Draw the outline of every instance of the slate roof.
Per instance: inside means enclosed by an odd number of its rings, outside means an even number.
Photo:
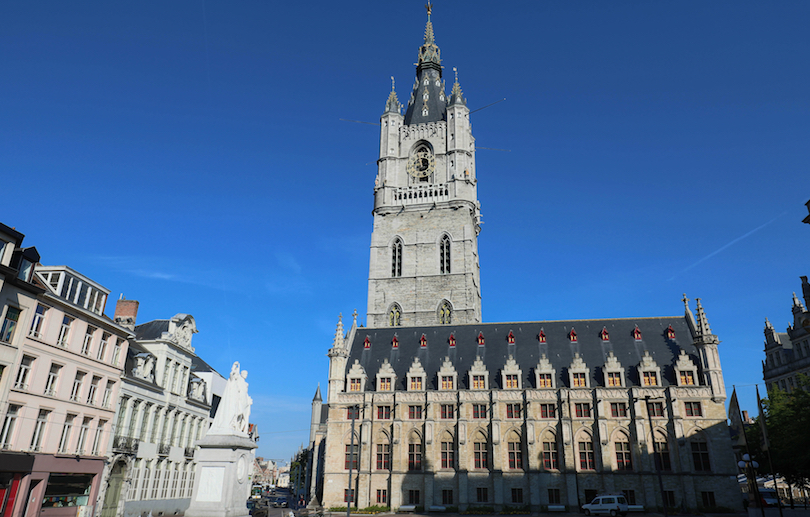
[[[436,389],[438,372],[446,357],[450,358],[458,374],[459,389],[469,388],[468,373],[476,357],[480,356],[489,373],[489,387],[501,388],[500,372],[511,354],[522,371],[523,387],[535,388],[534,370],[542,354],[546,354],[556,372],[556,387],[569,387],[568,369],[577,351],[590,371],[590,386],[605,386],[601,371],[611,350],[625,369],[626,384],[630,386],[639,386],[638,366],[647,350],[661,369],[662,386],[676,385],[674,366],[681,349],[685,350],[697,367],[700,363],[687,316],[670,317],[493,323],[420,327],[357,328],[353,342],[349,344],[350,358],[347,364],[347,372],[358,359],[369,379],[366,389],[373,392],[376,388],[376,375],[384,359],[388,359],[397,376],[395,390],[405,390],[406,375],[412,364],[414,357],[418,357],[427,375],[426,389]],[[666,338],[666,329],[671,325],[675,333],[673,341]],[[637,324],[643,338],[636,341],[632,335]],[[599,335],[604,327],[609,332],[609,340],[604,342]],[[567,336],[574,327],[578,340],[572,343]],[[428,339],[426,348],[419,347],[422,334]],[[484,336],[485,344],[480,347],[477,342],[479,332]],[[514,345],[506,342],[510,330],[514,336]],[[537,338],[542,329],[546,342],[541,344]],[[449,346],[450,334],[455,336],[456,347]],[[398,348],[393,350],[392,341],[395,334],[398,339]],[[370,341],[370,349],[363,348],[367,335]]]
[[[169,320],[155,320],[136,326],[134,330],[136,340],[152,340],[159,339],[162,335],[163,332],[168,332],[169,328]]]

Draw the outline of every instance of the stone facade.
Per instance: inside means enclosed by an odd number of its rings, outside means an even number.
[[[764,348],[766,359],[762,364],[763,372],[763,378],[769,391],[776,388],[786,391],[790,391],[798,386],[796,377],[800,374],[810,375],[810,314],[804,304],[810,307],[810,284],[807,276],[801,276],[804,305],[794,293],[792,304],[793,323],[789,326],[784,333],[777,332],[767,319],[764,330],[765,338]]]

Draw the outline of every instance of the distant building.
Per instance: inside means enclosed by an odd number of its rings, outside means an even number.
[[[787,328],[785,332],[777,332],[771,323],[766,319],[764,331],[765,337],[765,350],[766,359],[762,362],[763,378],[768,390],[778,388],[784,391],[790,391],[797,386],[796,377],[800,374],[810,375],[810,313],[806,307],[810,307],[810,284],[807,276],[801,276],[804,305],[795,294],[793,294],[792,307],[793,322]]]
[[[0,223],[0,398],[0,516],[65,515],[65,507],[94,507],[102,485],[102,478],[121,381],[121,377],[131,332],[103,314],[110,290],[67,266],[42,266],[36,248],[21,248],[24,235]]]
[[[189,314],[178,314],[169,319],[157,320],[135,325],[139,302],[121,298],[117,303],[115,320],[133,329],[135,336],[127,356],[121,396],[115,422],[115,436],[112,444],[107,487],[101,513],[102,517],[154,515],[174,515],[182,512],[189,506],[194,482],[194,443],[204,437],[213,418],[212,403],[219,397],[212,392],[212,385],[224,387],[225,380],[197,355],[192,344],[192,337],[197,331],[195,319]]]
[[[356,314],[347,333],[340,319],[330,353],[326,404],[317,390],[312,406],[310,448],[313,453],[311,495],[325,507],[382,505],[395,508],[488,506],[494,513],[508,507],[529,507],[533,512],[561,505],[573,511],[600,493],[625,493],[631,502],[652,509],[664,505],[689,509],[723,507],[742,509],[736,478],[737,470],[726,423],[725,390],[718,352],[719,339],[713,334],[699,299],[694,316],[686,299],[683,316],[494,323],[482,323],[478,237],[481,227],[475,148],[469,109],[456,76],[448,95],[428,4],[428,19],[418,57],[415,80],[404,114],[393,88],[381,116],[378,168],[375,183],[368,283],[367,329],[358,325]],[[658,489],[657,468],[663,471],[663,493]]]

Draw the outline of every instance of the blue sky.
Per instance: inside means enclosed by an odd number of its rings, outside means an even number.
[[[262,435],[259,454],[286,459],[307,439],[311,396],[327,374],[327,353],[339,313],[365,316],[373,184],[378,146],[378,128],[339,120],[378,121],[394,75],[400,100],[408,98],[426,17],[422,1],[295,2],[176,0],[131,2],[2,2],[0,9],[0,172],[6,186],[0,216],[38,248],[46,265],[66,264],[111,288],[110,315],[118,294],[141,301],[139,322],[185,313],[195,315],[200,332],[193,339],[198,353],[223,373],[238,359],[248,370],[255,417]],[[681,296],[701,297],[720,346],[727,386],[760,383],[764,317],[782,332],[790,321],[791,292],[800,289],[799,275],[809,275],[810,226],[800,223],[807,214],[810,128],[810,2],[765,3],[751,1],[637,2],[436,0],[433,21],[449,84],[455,66],[471,110],[504,98],[508,100],[471,115],[477,145],[506,151],[478,149],[477,166],[484,224],[479,242],[485,322],[682,315]],[[739,389],[743,409],[755,409],[752,385]]]

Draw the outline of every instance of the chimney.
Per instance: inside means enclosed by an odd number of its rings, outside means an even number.
[[[742,413],[743,423],[749,423],[749,415],[747,410],[743,410]]]
[[[132,331],[134,330],[139,306],[139,302],[135,300],[126,300],[122,294],[120,298],[117,301],[114,319],[116,323]]]

